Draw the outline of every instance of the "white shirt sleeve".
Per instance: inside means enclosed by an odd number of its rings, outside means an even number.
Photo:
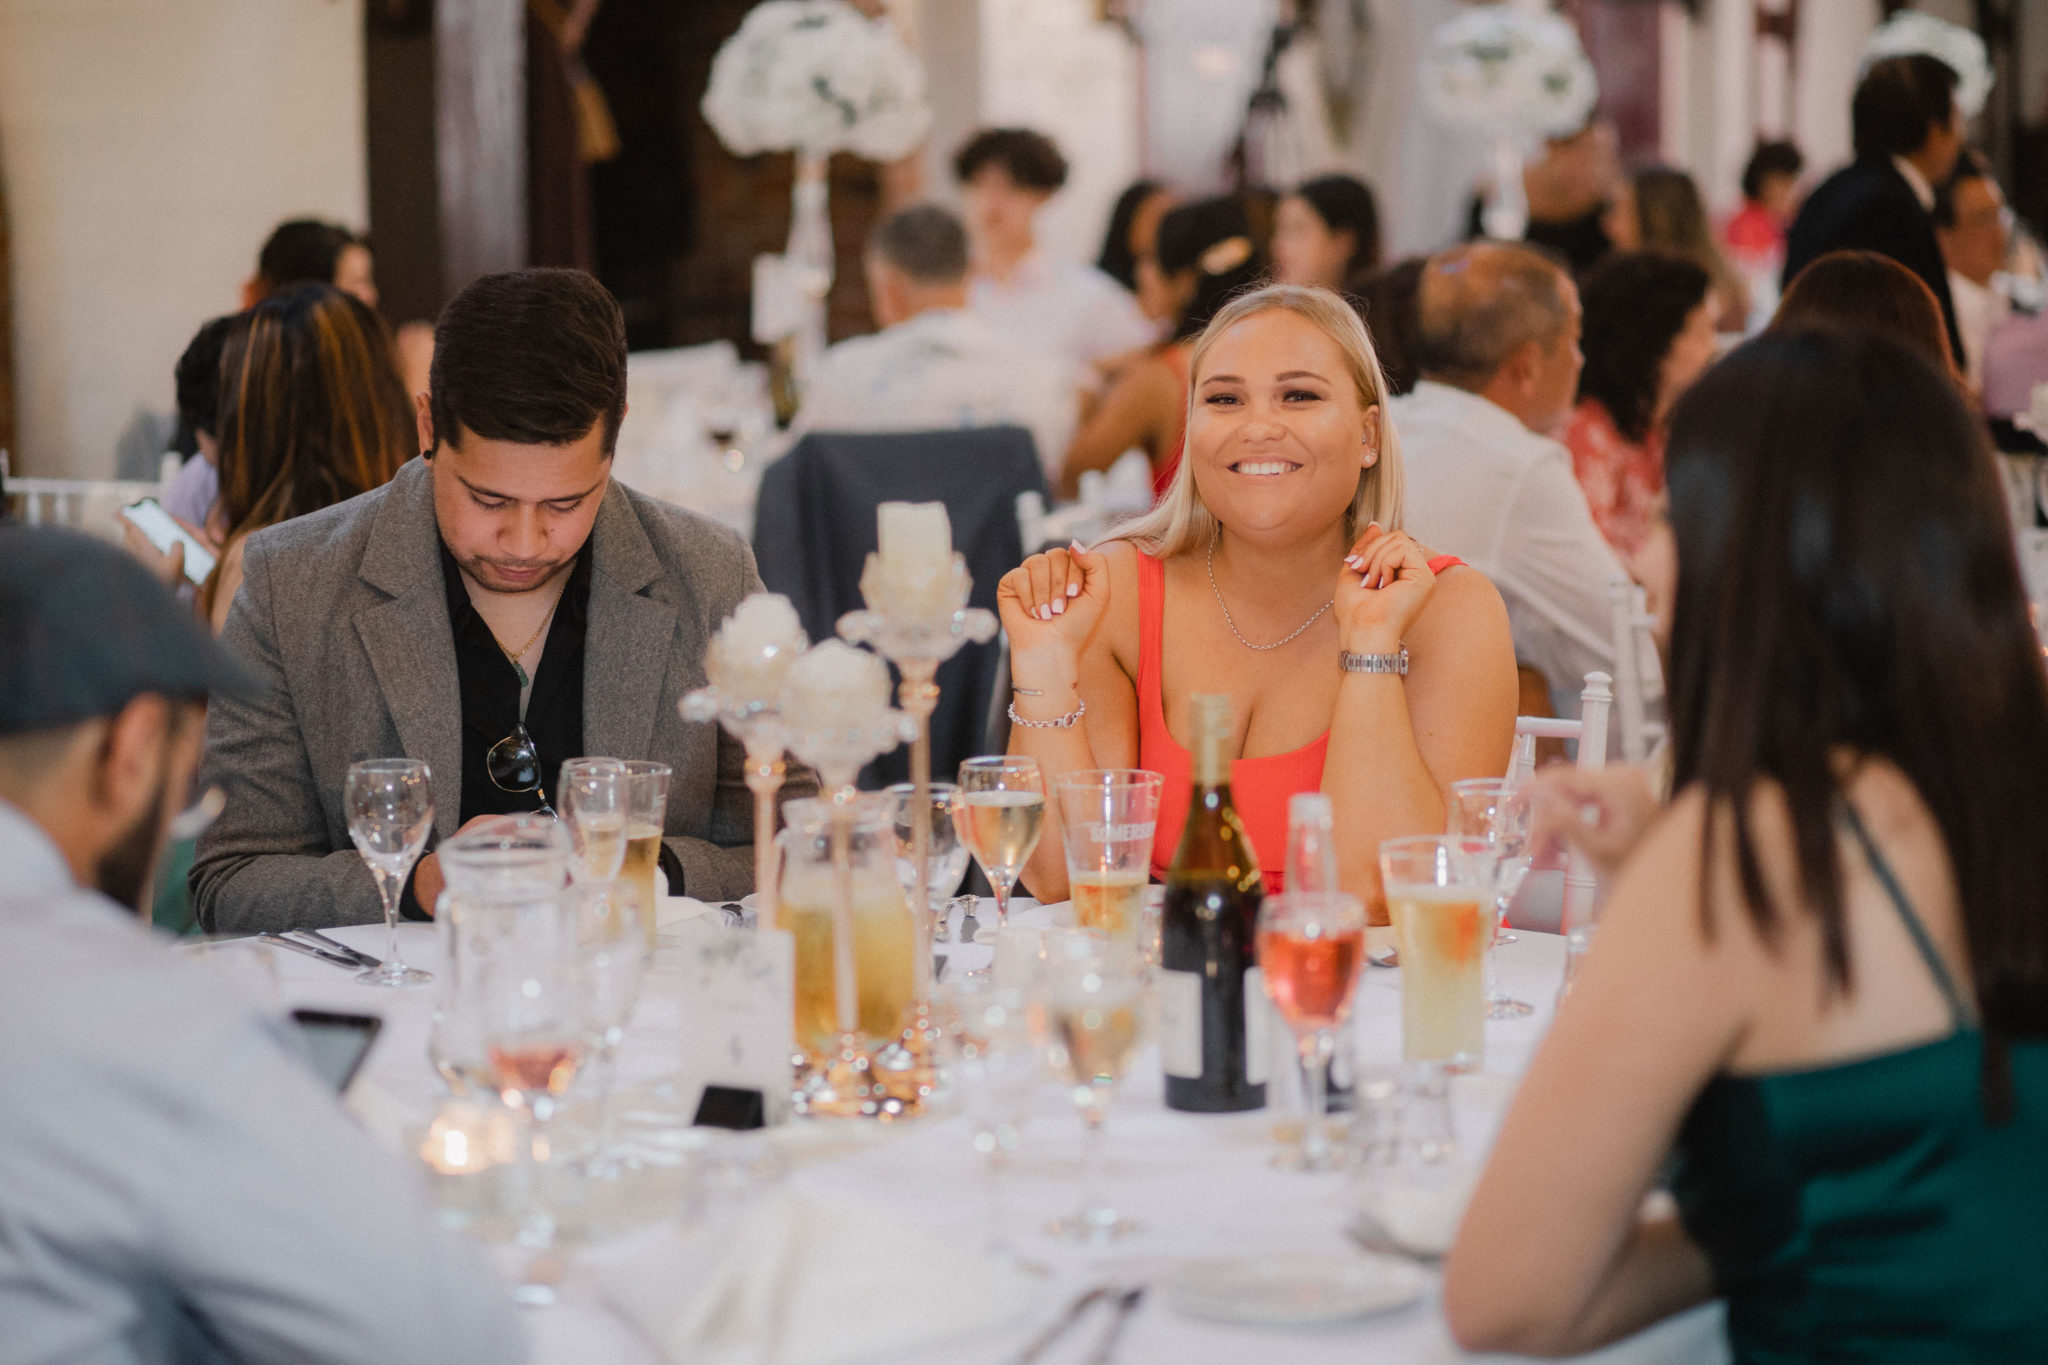
[[[1505,511],[1506,524],[1496,576],[1507,604],[1519,662],[1541,671],[1557,693],[1574,694],[1582,688],[1584,675],[1597,669],[1611,673],[1615,665],[1609,593],[1611,581],[1626,571],[1600,533],[1564,452],[1548,451],[1525,468]]]

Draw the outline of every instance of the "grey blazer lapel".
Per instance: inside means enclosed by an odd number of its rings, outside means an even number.
[[[426,760],[432,771],[436,812],[435,827],[440,838],[450,837],[460,825],[462,783],[460,690],[440,560],[438,528],[432,504],[431,474],[425,461],[415,459],[397,473],[379,510],[359,568],[359,577],[393,599],[358,611],[353,621],[407,756]]]
[[[630,759],[650,756],[660,707],[678,695],[667,679],[678,613],[677,605],[646,594],[646,589],[665,582],[662,565],[620,485],[612,482],[593,528],[594,546],[587,629],[584,716],[585,748],[590,755]]]

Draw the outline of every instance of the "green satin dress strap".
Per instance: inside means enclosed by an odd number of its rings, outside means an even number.
[[[1731,1354],[1740,1365],[1810,1362],[2048,1363],[2048,1042],[2024,1039],[2009,1046],[2015,1112],[2009,1122],[1991,1125],[1981,1095],[1983,1044],[1970,1005],[1855,810],[1844,803],[1841,818],[1905,925],[1957,1022],[1956,1031],[1926,1044],[1808,1070],[1715,1076],[1695,1099],[1675,1142],[1672,1187],[1687,1231],[1709,1258],[1726,1307]]]

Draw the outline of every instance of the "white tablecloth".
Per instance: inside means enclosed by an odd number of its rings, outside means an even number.
[[[1142,1230],[1108,1248],[1079,1248],[1042,1233],[1044,1222],[1075,1207],[1081,1163],[1081,1124],[1057,1085],[1046,1085],[1006,1182],[1007,1224],[1020,1251],[1054,1271],[1044,1304],[1049,1316],[1090,1283],[1150,1280],[1179,1258],[1286,1252],[1347,1253],[1348,1178],[1281,1171],[1269,1165],[1274,1115],[1191,1116],[1164,1109],[1156,1054],[1148,1049],[1121,1086],[1108,1127],[1105,1170],[1113,1200]],[[962,1119],[942,1117],[863,1132],[828,1155],[800,1157],[787,1179],[799,1191],[870,1204],[893,1218],[946,1235],[968,1249],[982,1245],[985,1207],[981,1170]],[[1249,1362],[1417,1362],[1470,1360],[1448,1340],[1434,1292],[1412,1308],[1334,1328],[1282,1330],[1222,1326],[1181,1317],[1153,1292],[1129,1321],[1116,1361],[1243,1365]],[[309,959],[283,954],[284,993],[290,1004],[382,1014],[385,1030],[363,1068],[360,1100],[371,1121],[425,1123],[445,1094],[426,1057],[433,988],[390,991],[355,985],[343,972]],[[1547,1025],[1563,959],[1562,939],[1528,931],[1498,951],[1501,980],[1510,992],[1537,1005],[1532,1018],[1487,1024],[1485,1072],[1458,1081],[1459,1141],[1468,1151],[1481,1149]],[[606,1265],[631,1258],[665,1232],[657,1227],[578,1249],[560,1304],[526,1314],[538,1362],[658,1365],[654,1352],[599,1301],[592,1282]],[[1718,1310],[1709,1306],[1585,1359],[1608,1365],[1725,1362]],[[624,1082],[649,1079],[675,1067],[677,1015],[654,973],[621,1062]],[[1362,1064],[1398,1060],[1400,973],[1368,968],[1355,1008],[1355,1043]],[[983,1342],[916,1357],[912,1364],[996,1365],[1013,1358],[1035,1323]],[[1098,1317],[1065,1337],[1043,1365],[1084,1360],[1101,1327]],[[437,954],[430,926],[406,925],[399,930],[407,961],[432,969]],[[948,1293],[946,1267],[934,1265],[920,1284],[902,1286],[905,1300]],[[383,952],[383,927],[363,926],[332,933],[371,953]],[[955,959],[949,971],[979,964],[987,949],[941,944]],[[903,1305],[877,1305],[877,1311],[915,1311]]]

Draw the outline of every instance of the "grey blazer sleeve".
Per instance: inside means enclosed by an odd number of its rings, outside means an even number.
[[[190,879],[199,922],[209,932],[239,933],[371,922],[382,917],[382,905],[372,878],[353,847],[333,847],[278,643],[274,585],[266,551],[254,540],[245,551],[244,580],[226,620],[221,639],[261,683],[254,700],[217,699],[209,706],[204,784],[218,785],[227,797],[223,813],[199,839]]]

